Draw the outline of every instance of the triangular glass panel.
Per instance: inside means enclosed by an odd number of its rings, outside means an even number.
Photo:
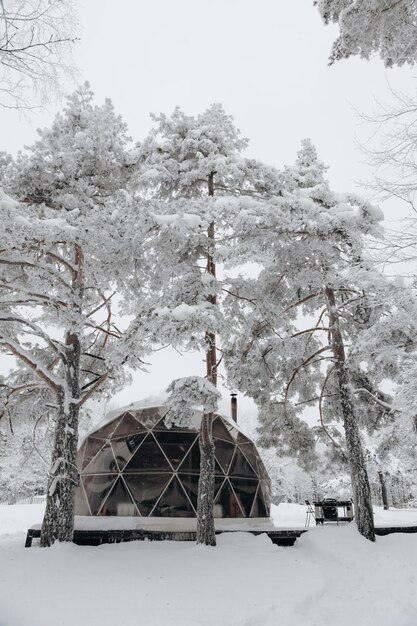
[[[234,441],[231,435],[220,417],[218,417],[213,421],[212,430],[213,438],[217,438],[232,442]]]
[[[226,479],[217,496],[215,499],[214,510],[214,516],[217,517],[237,518],[244,517],[244,515],[237,498],[228,480]]]
[[[91,515],[91,513],[88,504],[86,495],[81,480],[80,484],[75,491],[74,496],[74,515],[87,516]]]
[[[125,467],[123,472],[129,472],[158,471],[168,471],[172,469],[162,451],[151,433],[149,433],[144,440]]]
[[[195,517],[195,512],[190,501],[186,495],[184,490],[176,476],[175,475],[169,484],[151,514],[152,517],[156,516],[161,517]]]
[[[81,472],[83,465],[83,461],[85,449],[86,449],[87,441],[84,441],[81,445],[77,453],[77,463],[76,461],[78,471]],[[105,442],[101,442],[102,444]]]
[[[238,477],[257,478],[257,474],[255,471],[246,459],[239,447],[237,447],[236,452],[233,458],[229,472],[229,476]]]
[[[252,442],[245,444],[240,444],[239,447],[242,452],[254,471],[259,476],[260,463],[261,463],[259,455],[256,450]]]
[[[142,433],[131,436],[133,437],[114,440],[111,440],[111,445],[117,464],[118,471],[122,471],[146,436],[146,433]]]
[[[86,474],[113,473],[118,471],[118,466],[112,450],[110,442],[107,442],[100,450],[89,464],[84,468],[83,473]]]
[[[264,464],[260,458],[258,458],[258,464],[257,464],[259,475],[262,479],[267,479],[265,480],[270,481],[270,478],[267,470],[266,469]]]
[[[104,475],[81,476],[81,480],[84,487],[87,498],[92,515],[97,515],[98,512],[104,500],[113,486],[118,475]]]
[[[106,516],[138,516],[138,511],[124,482],[122,477],[119,477],[99,512],[99,515]]]
[[[233,440],[236,442],[240,433],[240,432],[236,426],[232,423],[224,419],[224,423]]]
[[[230,478],[230,482],[239,501],[242,506],[246,516],[249,517],[250,515],[255,496],[258,486],[258,480],[242,479],[234,478]]]
[[[197,437],[196,442],[192,446],[189,451],[184,460],[179,466],[178,471],[182,472],[191,473],[200,473],[200,457],[199,442]]]
[[[192,503],[196,512],[197,508],[198,490],[199,476],[195,474],[178,474],[178,477],[184,489]]]
[[[150,474],[129,474],[125,475],[124,479],[142,516],[149,516],[156,503],[167,485],[172,475],[167,473],[154,473]]]
[[[182,432],[166,430],[161,432],[154,432],[153,435],[160,445],[163,451],[170,462],[175,470],[183,460],[197,438],[197,433]]]
[[[250,515],[250,517],[268,517],[269,515],[266,505],[261,495],[260,488],[255,497]]]
[[[269,504],[271,500],[271,482],[269,478],[269,477],[266,479],[261,479],[260,482],[259,491],[262,495],[263,499],[266,504],[268,512],[269,510]]]
[[[145,427],[149,429],[153,429],[156,425],[165,415],[168,409],[165,407],[152,407],[148,408],[144,408],[140,420]]]
[[[238,431],[237,436],[237,442],[241,444],[250,443],[251,443],[251,440],[245,435],[242,432]]]
[[[92,437],[89,437],[86,442],[84,455],[82,465],[82,469],[84,470],[97,454],[105,445],[105,441],[101,439],[96,439]]]
[[[146,431],[145,427],[127,411],[122,417],[116,429],[111,436],[111,439],[118,438],[124,436],[129,436]]]
[[[215,456],[223,470],[224,474],[228,473],[230,466],[236,447],[235,443],[228,442],[221,440],[215,440]]]
[[[110,438],[113,433],[116,429],[119,424],[121,418],[120,415],[118,417],[112,420],[107,424],[100,428],[94,432],[94,437],[98,438],[102,438],[106,439]]]

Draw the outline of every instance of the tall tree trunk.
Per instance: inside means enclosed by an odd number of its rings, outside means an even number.
[[[375,541],[375,536],[371,494],[368,476],[355,411],[355,407],[350,385],[349,375],[346,366],[346,358],[344,345],[336,303],[334,290],[328,287],[325,290],[327,304],[331,341],[338,382],[339,395],[343,418],[351,475],[355,509],[355,517],[359,532],[370,541]]]
[[[78,473],[76,463],[78,440],[78,428],[79,408],[78,401],[80,393],[79,382],[80,343],[76,334],[68,334],[66,341],[67,348],[66,357],[66,389],[61,389],[57,394],[58,408],[51,468],[48,481],[46,507],[42,528],[40,546],[47,547],[51,545],[56,541],[72,541],[74,526],[74,490],[78,483]]]
[[[387,491],[385,479],[384,475],[382,471],[378,471],[378,475],[381,487],[381,492],[384,510],[389,510],[389,504]]]
[[[58,413],[57,418],[51,468],[48,481],[46,507],[41,533],[40,545],[44,547],[51,546],[55,540],[62,541],[72,541],[74,528],[74,491],[79,479],[76,461],[77,457],[80,387],[80,376],[81,344],[79,335],[76,329],[67,330],[65,341],[65,354],[63,359],[64,385],[58,389],[57,394]],[[72,305],[77,316],[81,314],[83,293],[83,268],[84,260],[83,253],[80,247],[76,244],[74,258],[74,269],[72,275],[72,286],[73,298]]]
[[[199,436],[200,458],[200,474],[198,490],[197,513],[197,543],[212,546],[216,545],[214,518],[214,494],[215,472],[215,449],[212,437],[212,429],[213,413],[203,414]],[[213,385],[217,387],[216,337],[214,333],[206,332],[206,356],[207,378]],[[207,255],[207,272],[215,277],[216,271],[213,255],[215,230],[214,221],[208,227],[209,248]],[[214,196],[214,171],[208,176],[208,196]],[[211,294],[207,300],[215,306],[217,302],[216,294]]]

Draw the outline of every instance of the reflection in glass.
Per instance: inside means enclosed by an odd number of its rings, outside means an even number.
[[[74,505],[76,512],[77,510],[77,515],[84,515],[86,516],[91,515],[84,489],[81,482],[79,488],[75,491],[74,498]]]
[[[111,445],[117,464],[118,471],[122,471],[127,463],[131,458],[133,454],[138,448],[140,444],[146,436],[145,434],[139,434],[128,438],[117,440],[111,440]]]
[[[110,473],[117,472],[118,470],[117,464],[109,441],[100,449],[99,455],[98,453],[85,469],[85,473],[91,474],[106,473]]]
[[[236,444],[229,443],[222,440],[217,440],[215,443],[215,456],[224,472],[226,474],[228,473],[231,461],[236,448]]]
[[[139,448],[127,464],[124,470],[126,472],[139,472],[153,470],[170,470],[171,468],[166,458],[152,435],[153,434],[148,434]]]
[[[142,415],[140,421],[149,429],[153,429],[158,422],[163,418],[168,410],[164,407],[150,407],[142,412]]]
[[[198,439],[192,446],[190,450],[181,464],[178,471],[192,473],[199,473],[200,469],[200,455],[199,444]]]
[[[113,487],[99,512],[100,515],[107,516],[137,516],[138,512],[135,506],[123,480],[120,476]]]
[[[87,440],[86,444],[83,461],[82,465],[84,470],[91,461],[105,444],[105,442],[101,439],[96,439],[91,437]]]
[[[251,517],[268,517],[269,515],[269,506],[268,508],[268,512],[265,503],[262,497],[261,496],[259,488],[254,501],[254,502],[251,513]]]
[[[171,517],[194,517],[195,513],[193,508],[182,487],[177,477],[174,476],[150,516]]]
[[[230,482],[236,495],[238,496],[240,503],[244,511],[246,516],[250,516],[251,511],[258,485],[258,481],[246,479],[230,478]]]
[[[240,444],[239,448],[243,453],[245,457],[248,461],[257,474],[259,474],[260,460],[259,456],[252,442],[244,444]]]
[[[214,438],[218,438],[233,442],[233,438],[224,424],[222,420],[217,417],[213,422],[212,429],[212,433]]]
[[[252,478],[257,478],[257,475],[255,471],[242,454],[235,453],[233,459],[229,473],[232,476]]]
[[[232,489],[228,480],[226,479],[215,500],[215,517],[226,517],[239,518],[244,516],[236,496]]]
[[[125,481],[137,505],[142,516],[149,516],[157,501],[166,487],[172,475],[169,473],[155,473],[153,474],[134,474],[125,476]]]
[[[118,416],[118,417],[112,420],[107,424],[98,429],[94,434],[96,437],[105,439],[110,438],[113,433],[116,429],[120,421],[120,416]]]
[[[99,510],[110,490],[114,484],[117,475],[94,475],[84,476],[81,478],[89,504],[92,515],[97,515]],[[80,514],[77,509],[76,513]]]
[[[129,436],[146,431],[145,427],[136,419],[127,411],[122,418],[118,426],[110,438],[117,438],[128,435]]]
[[[191,446],[197,439],[197,433],[181,432],[174,432],[166,431],[164,432],[154,432],[154,436],[174,469],[177,469],[179,465],[183,460]]]

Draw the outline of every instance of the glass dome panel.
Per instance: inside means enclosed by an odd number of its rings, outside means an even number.
[[[239,501],[244,511],[246,516],[249,517],[251,512],[252,507],[257,490],[258,486],[258,480],[243,479],[235,478],[230,478],[230,482]]]
[[[129,474],[124,477],[126,483],[142,516],[149,516],[149,515],[163,492],[172,476],[170,473],[155,473],[151,474]]]
[[[215,517],[230,517],[237,518],[244,517],[244,515],[237,498],[228,480],[226,478],[218,494],[215,499]]]
[[[157,503],[151,514],[152,517],[156,516],[161,517],[194,517],[195,513],[190,501],[187,496],[177,477],[175,475],[168,485],[166,489]]]
[[[231,476],[238,477],[257,478],[257,475],[255,471],[246,459],[239,448],[237,448],[230,468],[229,473]]]
[[[182,472],[191,473],[200,473],[200,455],[199,444],[198,439],[191,447],[184,460],[179,466],[178,471]]]
[[[82,476],[81,479],[87,498],[92,515],[97,515],[98,512],[104,500],[113,486],[118,475],[103,475],[92,475]]]
[[[146,430],[144,426],[127,411],[121,419],[119,424],[111,436],[111,439],[120,437],[128,435],[129,436],[133,435],[137,433],[146,432]]]
[[[83,460],[82,464],[83,470],[87,467],[89,463],[93,460],[98,452],[103,448],[105,444],[105,440],[100,439],[96,439],[90,436],[85,443],[85,448]]]
[[[124,472],[128,473],[132,472],[159,471],[164,470],[168,471],[172,469],[163,453],[152,434],[149,433],[125,467]]]
[[[176,432],[165,431],[161,432],[154,432],[154,436],[174,469],[177,469],[179,465],[184,459],[190,448],[197,439],[197,434],[188,432]]]

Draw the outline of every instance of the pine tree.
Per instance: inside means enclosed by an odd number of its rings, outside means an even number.
[[[236,251],[228,256],[240,263],[243,249],[245,258],[258,264],[259,274],[253,279],[238,277],[231,282],[229,291],[233,294],[227,301],[228,312],[239,331],[232,334],[226,347],[226,365],[231,383],[255,399],[260,409],[262,442],[281,446],[281,453],[298,452],[303,458],[304,466],[314,464],[314,436],[301,416],[304,406],[318,404],[321,424],[332,444],[338,446],[335,436],[326,426],[323,407],[327,400],[334,415],[339,415],[344,425],[345,441],[339,452],[349,460],[358,530],[370,540],[374,539],[371,498],[360,432],[361,411],[365,397],[386,410],[390,409],[378,387],[384,377],[395,378],[398,374],[405,351],[394,340],[400,328],[407,334],[412,333],[414,302],[410,294],[387,281],[372,265],[366,255],[366,238],[380,236],[381,212],[353,194],[333,194],[324,178],[325,167],[317,158],[314,147],[308,141],[303,143],[296,165],[285,169],[286,189],[280,197],[254,204],[236,219]]]
[[[242,195],[262,194],[279,187],[277,172],[272,168],[264,167],[256,161],[242,158],[241,153],[248,141],[241,138],[230,116],[227,116],[220,105],[215,104],[197,117],[187,116],[177,108],[171,117],[163,115],[153,118],[157,126],[137,150],[135,157],[138,170],[137,180],[138,190],[159,202],[157,210],[164,215],[159,218],[170,231],[161,234],[159,250],[163,250],[170,275],[170,286],[166,283],[158,313],[161,320],[160,341],[180,346],[203,348],[206,354],[207,380],[216,387],[218,366],[216,337],[226,322],[222,316],[218,300],[222,285],[216,276],[216,257],[218,253],[218,231],[221,237],[229,230],[233,216],[233,201],[229,208],[230,200]],[[207,545],[215,545],[213,509],[214,487],[214,446],[211,433],[213,413],[205,411],[200,430],[201,461],[198,506],[198,531],[197,542]],[[187,394],[187,386],[182,385],[183,392]]]
[[[97,390],[123,374],[122,364],[137,365],[144,350],[137,335],[140,324],[136,318],[123,335],[114,325],[111,306],[114,286],[122,285],[127,275],[140,296],[141,286],[137,284],[133,263],[141,259],[140,236],[148,227],[146,216],[142,214],[143,231],[136,228],[138,239],[131,241],[131,222],[137,221],[129,207],[120,222],[120,213],[126,203],[126,128],[108,101],[101,107],[93,106],[90,88],[86,85],[69,98],[65,112],[57,116],[51,129],[42,130],[38,141],[5,170],[3,184],[21,203],[15,201],[2,192],[0,203],[3,223],[7,225],[0,255],[0,346],[24,364],[53,394],[56,408],[55,437],[48,483],[46,510],[42,528],[41,543],[45,547],[57,540],[70,541],[73,533],[73,491],[78,479],[76,464],[79,409]]]
[[[407,63],[414,64],[417,58],[417,46],[415,32],[417,25],[417,9],[415,0],[315,0],[314,4],[318,6],[319,11],[326,24],[333,22],[339,23],[340,35],[334,43],[330,57],[330,65],[338,60],[355,55],[368,59],[377,52],[386,66],[391,67],[395,65],[401,66]]]

